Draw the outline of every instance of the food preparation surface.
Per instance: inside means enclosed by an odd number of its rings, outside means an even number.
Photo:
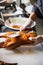
[[[15,49],[11,50],[7,50],[3,48],[1,49],[0,50],[0,60],[7,62],[13,63],[14,63],[14,62],[19,64],[17,65],[43,65],[43,49],[41,45],[39,43],[39,45],[32,47],[20,47],[14,50]]]

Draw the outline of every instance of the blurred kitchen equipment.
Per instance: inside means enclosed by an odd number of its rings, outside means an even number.
[[[30,0],[21,0],[21,3],[23,3],[27,6],[30,2]]]
[[[2,13],[0,11],[0,33],[2,30],[1,28],[4,24],[4,19]]]
[[[3,15],[0,11],[0,25],[3,25],[4,21]]]
[[[4,6],[6,1],[7,0],[1,0],[0,2],[0,6]]]
[[[16,3],[14,3],[16,2],[12,3],[7,6],[5,6],[5,11],[10,12],[15,12],[16,10]]]
[[[25,9],[25,11],[29,13],[30,14],[32,10],[33,6],[34,5],[29,4],[31,5],[28,5]]]
[[[20,30],[20,28],[14,28],[11,26],[18,25],[16,26],[20,26],[24,25],[24,24],[28,19],[29,18],[20,17],[16,17],[14,18],[10,18],[9,20],[5,21],[5,26],[11,29],[16,30]],[[34,26],[35,28],[36,23],[34,22],[33,21],[32,28],[32,30]],[[9,23],[9,21],[10,21],[10,22]]]
[[[0,0],[0,3],[2,3],[6,1],[7,0]]]
[[[21,6],[20,5],[21,0],[16,0],[17,6]]]
[[[26,13],[26,9],[25,11],[26,5],[23,3],[21,3],[20,6],[23,10],[23,13]]]

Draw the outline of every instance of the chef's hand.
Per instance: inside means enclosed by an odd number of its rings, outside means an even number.
[[[34,43],[32,44],[37,45],[39,43],[43,42],[43,35],[39,35],[36,37],[29,37],[29,40],[33,41]]]
[[[27,19],[26,23],[22,26],[20,27],[20,31],[24,30],[28,28],[29,29],[30,27],[31,29],[34,22],[30,17],[29,19]]]

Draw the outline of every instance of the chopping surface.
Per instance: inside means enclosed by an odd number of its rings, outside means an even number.
[[[28,65],[26,64],[31,65],[43,65],[43,49],[41,45],[39,43],[39,45],[32,47],[20,47],[14,50],[15,49],[11,50],[7,50],[3,48],[1,49],[0,50],[0,60],[7,62],[9,62],[13,63],[14,62],[19,64],[17,65]]]

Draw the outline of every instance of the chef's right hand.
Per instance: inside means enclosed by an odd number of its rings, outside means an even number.
[[[34,21],[30,18],[28,19],[27,19],[26,23],[22,26],[20,27],[20,31],[24,30],[28,28],[32,28],[32,25]]]

